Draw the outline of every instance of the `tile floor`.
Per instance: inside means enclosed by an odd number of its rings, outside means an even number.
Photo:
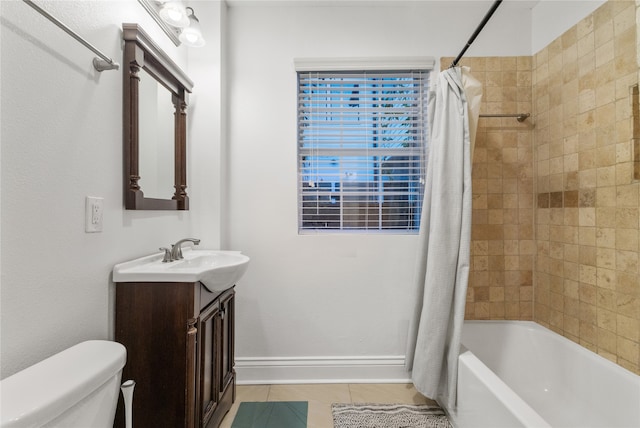
[[[419,404],[435,404],[434,402],[423,396],[410,384],[297,384],[295,385],[241,385],[237,386],[235,403],[221,424],[221,428],[230,428],[240,403],[255,401],[308,401],[307,428],[333,428],[331,409],[331,404],[336,402],[345,403],[396,403]]]

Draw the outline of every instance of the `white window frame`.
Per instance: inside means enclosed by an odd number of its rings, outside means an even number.
[[[357,156],[369,158],[374,156],[368,147],[346,148],[349,144],[341,138],[339,150],[322,146],[336,147],[338,141],[327,144],[320,141],[313,141],[308,135],[309,120],[302,119],[310,116],[308,97],[302,94],[302,89],[298,88],[298,106],[296,110],[298,115],[297,159],[298,165],[298,229],[300,234],[319,233],[349,233],[354,232],[408,234],[417,234],[419,230],[419,220],[422,202],[424,182],[426,174],[427,116],[427,101],[428,77],[436,62],[430,57],[395,57],[393,58],[307,58],[294,60],[299,82],[308,83],[315,73],[325,76],[360,73],[364,76],[368,73],[378,74],[399,73],[418,71],[425,76],[423,92],[419,94],[420,128],[410,144],[411,148],[375,148],[376,155],[382,154],[392,160],[395,155],[399,159],[419,159],[419,179],[412,175],[410,197],[419,199],[415,204],[418,210],[412,215],[417,218],[410,227],[390,228],[391,224],[384,225],[382,210],[382,204],[378,203],[378,214],[368,208],[369,203],[358,202],[367,206],[363,209],[367,212],[366,217],[377,218],[376,222],[363,226],[347,220],[348,216],[343,208],[346,203],[345,198],[349,193],[345,188],[345,183],[339,178],[340,183],[316,183],[304,172],[309,170],[306,160],[312,157],[316,160],[324,154],[338,159],[341,166],[350,156],[353,160]],[[320,227],[311,225],[303,211],[308,214],[310,203],[318,205],[317,210],[336,213],[339,209],[339,224],[334,223]],[[364,195],[376,206],[376,198],[381,198],[386,194],[381,185],[373,185],[370,192],[369,185],[375,181],[381,181],[381,172],[376,172],[373,179],[368,178],[358,184],[365,186],[364,192],[360,187],[358,195]],[[337,210],[331,211],[331,206],[321,207],[320,199],[327,200],[339,199]],[[317,185],[315,201],[308,202],[313,197],[310,189]],[[366,112],[363,106],[362,114],[367,117],[379,117]],[[338,198],[331,198],[329,194],[340,194]],[[332,188],[328,190],[319,187],[328,185]],[[319,124],[318,129],[328,129]],[[411,119],[412,124],[418,121]],[[364,79],[368,81],[370,75]]]

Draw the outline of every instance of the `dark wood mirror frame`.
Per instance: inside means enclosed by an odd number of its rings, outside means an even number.
[[[124,154],[124,201],[126,210],[189,210],[189,199],[186,192],[186,109],[188,101],[188,94],[192,91],[193,83],[188,77],[151,39],[138,24],[123,23],[124,50],[123,73],[123,132]],[[145,71],[159,83],[171,92],[172,102],[175,108],[174,141],[174,182],[175,192],[172,199],[146,198],[138,182],[141,178],[139,174],[139,86],[141,69]]]

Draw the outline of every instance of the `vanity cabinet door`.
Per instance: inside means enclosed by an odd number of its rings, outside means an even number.
[[[200,419],[202,428],[217,428],[235,400],[234,340],[234,302],[235,292],[232,288],[220,294],[212,304],[204,309],[200,316],[199,350],[200,354],[200,389],[202,393],[201,398],[198,400],[201,406]]]
[[[232,288],[220,297],[221,319],[221,347],[220,351],[221,359],[221,372],[219,390],[220,398],[230,386],[234,386],[235,373],[234,366],[234,344],[235,292]],[[232,391],[233,401],[235,401],[235,391]]]
[[[198,338],[199,360],[198,371],[199,369],[198,404],[199,422],[198,427],[206,427],[217,408],[219,400],[218,390],[220,367],[220,335],[221,313],[219,303],[217,300],[202,311],[199,319]]]

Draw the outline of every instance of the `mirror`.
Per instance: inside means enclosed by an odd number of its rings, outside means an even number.
[[[186,117],[187,95],[193,89],[193,83],[184,73],[149,37],[138,24],[123,24],[124,54],[123,134],[124,146],[124,201],[126,209],[139,210],[188,210],[189,202],[186,190]]]
[[[144,189],[145,198],[172,199],[173,177],[167,173],[174,170],[174,143],[175,127],[173,121],[174,107],[171,101],[171,93],[149,75],[144,75],[139,81],[139,103],[138,107],[139,119],[139,161],[140,187]]]

